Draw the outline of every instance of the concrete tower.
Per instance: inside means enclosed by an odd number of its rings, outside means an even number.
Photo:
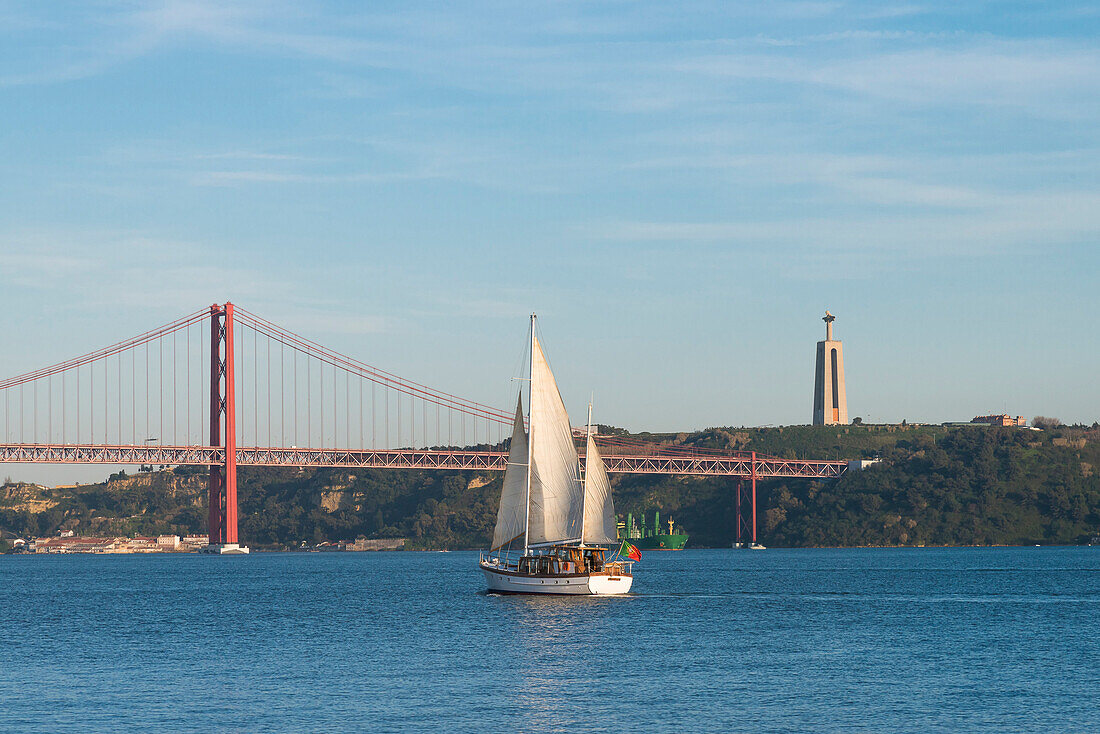
[[[846,400],[842,342],[833,339],[832,326],[835,316],[827,311],[823,320],[826,324],[826,340],[817,342],[816,371],[813,416],[813,425],[849,424]]]

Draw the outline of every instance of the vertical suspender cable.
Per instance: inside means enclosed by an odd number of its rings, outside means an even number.
[[[254,429],[253,445],[259,445],[258,430],[258,397],[259,393],[258,376],[258,332],[253,328],[254,339],[253,340],[253,378]]]
[[[243,405],[247,403],[247,397],[245,394],[245,349],[246,339],[242,329],[241,337],[235,345],[235,350],[237,354],[236,362],[239,379],[234,379],[236,395],[241,397],[234,406],[234,413],[240,413],[239,420],[237,415],[234,415],[235,425],[235,430],[239,426],[239,433],[243,435],[247,424],[244,414],[244,409]],[[237,411],[237,405],[241,405],[241,409]],[[246,402],[241,403],[242,400]]]
[[[209,421],[205,420],[206,405],[209,403],[209,399],[203,399],[203,373],[210,374],[210,368],[205,356],[205,340],[202,338],[205,319],[199,323],[198,333],[199,363],[198,385],[199,393],[199,398],[197,402],[199,410],[198,423],[198,434],[196,443],[201,445],[205,443],[203,439],[203,426],[209,425]],[[207,393],[211,390],[207,384]],[[202,368],[206,366],[205,370]]]
[[[132,374],[131,387],[131,394],[132,431],[131,443],[136,445],[136,348],[130,350],[131,352],[131,370]]]
[[[190,368],[191,362],[190,344],[191,342],[190,337],[191,327],[189,326],[185,333],[185,378],[187,387],[185,391],[186,439],[186,444],[191,446],[191,416],[192,406],[190,397],[191,387],[191,372]]]
[[[311,395],[312,386],[311,371],[311,362],[307,354],[306,356],[307,368],[307,444],[311,449],[313,446],[312,440]]]
[[[285,374],[285,360],[284,345],[280,342],[280,402],[280,439],[278,443],[282,447],[285,443],[286,436],[285,425],[285,399],[286,395]]]
[[[149,361],[150,346],[146,342],[145,349],[146,374],[144,388],[145,386],[145,404],[146,408],[145,425],[145,438],[149,438],[150,430],[150,414]]]
[[[272,425],[271,412],[271,342],[269,337],[266,341],[267,359],[266,358],[267,377],[267,409],[266,413],[267,429],[267,440],[268,446],[272,446],[271,437],[271,429]]]
[[[298,375],[297,367],[298,361],[296,349],[292,349],[294,385],[294,403],[293,407],[294,419],[294,443],[296,447],[298,443],[298,407],[297,388],[298,384],[297,373]]]
[[[245,359],[247,342],[243,331],[239,340],[239,380],[237,380],[237,394],[246,400],[247,394],[246,363]],[[245,412],[247,403],[236,402],[234,406],[235,420],[235,437],[238,444],[243,443],[244,436],[247,425],[247,421]]]
[[[178,357],[177,336],[176,332],[173,332],[172,343],[172,387],[173,395],[172,402],[173,406],[172,415],[172,441],[173,445],[179,445],[177,432],[178,424],[178,406],[177,381]]]

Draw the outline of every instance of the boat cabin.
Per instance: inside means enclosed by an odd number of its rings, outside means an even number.
[[[521,573],[536,575],[580,574],[598,573],[605,571],[605,550],[599,547],[567,546],[550,546],[545,553],[528,555],[520,558],[517,570]]]

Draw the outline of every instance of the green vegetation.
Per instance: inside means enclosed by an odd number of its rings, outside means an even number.
[[[893,446],[882,448],[882,464],[850,475],[833,485],[779,486],[769,493],[764,518],[764,531],[775,545],[972,545],[1082,542],[1100,526],[1100,482],[1093,468],[1100,465],[1100,430],[1064,429],[1042,434],[1021,429],[968,427],[952,429],[933,438],[926,431],[899,438]]]
[[[974,426],[880,426],[863,424],[843,427],[719,428],[693,433],[635,435],[653,442],[705,448],[732,448],[791,458],[880,458],[882,462],[837,482],[763,481],[758,485],[760,541],[769,546],[960,545],[1080,542],[1100,528],[1100,428],[1053,426],[1045,431]],[[241,537],[254,546],[272,548],[359,537],[406,537],[411,548],[476,548],[484,546],[493,528],[502,475],[496,473],[395,470],[316,470],[241,468],[238,480]],[[181,468],[171,471],[132,475],[119,472],[102,484],[50,489],[8,482],[0,492],[0,529],[19,536],[45,536],[66,528],[88,535],[183,534],[206,532],[205,468]],[[613,478],[617,508],[621,513],[659,510],[691,533],[691,546],[729,546],[735,531],[734,479],[624,475]]]

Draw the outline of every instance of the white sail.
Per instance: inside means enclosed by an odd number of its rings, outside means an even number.
[[[531,463],[529,523],[529,545],[580,541],[583,521],[583,486],[581,482],[579,460],[573,441],[569,419],[555,381],[537,338],[532,337],[530,426],[531,436]]]
[[[612,544],[616,542],[617,530],[611,489],[605,465],[597,448],[593,436],[589,435],[587,440],[584,489],[585,493],[584,506],[584,523],[583,542],[590,544]]]
[[[526,498],[528,463],[528,443],[523,420],[521,397],[518,403],[496,524],[491,548],[493,551],[504,550],[522,549],[526,522]]]

